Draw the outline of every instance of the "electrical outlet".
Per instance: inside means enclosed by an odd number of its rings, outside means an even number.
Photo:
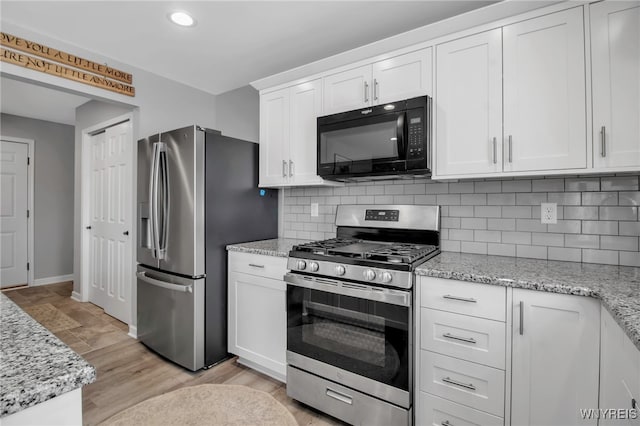
[[[541,203],[541,223],[546,224],[557,224],[557,203]]]
[[[317,203],[311,203],[311,216],[314,217],[318,217],[319,211],[319,204]]]

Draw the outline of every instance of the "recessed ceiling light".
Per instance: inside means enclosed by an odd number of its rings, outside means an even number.
[[[188,27],[195,26],[196,23],[193,17],[191,17],[188,13],[180,11],[176,11],[169,14],[168,16],[171,21],[176,24],[182,26]]]

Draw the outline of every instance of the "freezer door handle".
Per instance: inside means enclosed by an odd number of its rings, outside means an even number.
[[[149,284],[163,288],[174,291],[185,292],[193,293],[193,287],[190,285],[184,286],[186,285],[178,285],[148,277],[145,272],[137,272],[136,274],[137,278]]]

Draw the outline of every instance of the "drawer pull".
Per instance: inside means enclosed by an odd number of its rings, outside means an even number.
[[[257,268],[259,268],[263,269],[264,267],[264,265],[252,264],[250,262],[249,266]]]
[[[456,336],[449,333],[444,333],[446,334],[441,335],[446,338],[456,340],[474,344],[478,343],[477,342],[476,340],[472,338],[468,338]]]
[[[473,303],[477,303],[477,300],[473,298],[466,298],[462,297],[454,296],[447,294],[448,295],[444,295],[443,298],[453,300],[468,302]]]
[[[443,382],[457,386],[467,389],[475,391],[476,387],[472,384],[468,384],[464,383],[454,380],[449,377],[441,378],[442,382]]]
[[[353,401],[352,397],[343,393],[336,391],[330,388],[326,388],[326,395],[332,398],[352,406]]]
[[[455,426],[447,420],[446,420],[442,422],[441,421],[441,426]]]

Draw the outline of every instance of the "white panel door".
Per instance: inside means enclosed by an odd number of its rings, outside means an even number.
[[[317,176],[317,117],[322,113],[322,86],[321,79],[312,81],[295,86],[290,89],[290,159],[289,168],[290,182],[297,185],[308,184],[320,184],[323,180]]]
[[[28,219],[27,215],[28,203],[28,145],[24,143],[1,141],[0,150],[0,281],[0,287],[5,287],[28,284]]]
[[[89,300],[104,309],[106,313],[126,323],[130,323],[132,278],[132,241],[131,232],[132,175],[131,171],[132,165],[131,149],[132,137],[130,121],[107,128],[105,132],[92,136],[91,141],[92,146],[91,165],[92,180],[91,203],[91,274]]]
[[[372,97],[371,77],[372,73],[372,68],[370,64],[362,67],[357,68],[331,75],[323,78],[323,94],[324,98],[323,105],[323,114],[327,115],[366,107],[371,105]]]
[[[373,64],[373,104],[379,104],[432,94],[432,48],[424,49],[377,62]]]
[[[511,425],[579,425],[596,424],[598,420],[582,420],[580,409],[598,407],[600,301],[592,298],[518,289],[513,290],[512,376],[512,396]]]
[[[570,9],[503,27],[504,105],[505,171],[525,171],[585,168],[587,155],[586,132],[586,106],[583,7]]]
[[[260,177],[259,182],[260,186],[277,186],[288,182],[289,158],[290,118],[289,105],[290,101],[289,88],[261,95],[260,100],[260,165],[259,169]]]
[[[592,69],[593,138],[594,142],[594,168],[622,167],[640,167],[640,1],[606,1],[590,5]]]
[[[436,161],[435,174],[439,176],[471,174],[475,175],[494,174],[502,171],[502,30],[499,28],[446,43],[436,46],[437,61],[435,106],[436,114]]]

